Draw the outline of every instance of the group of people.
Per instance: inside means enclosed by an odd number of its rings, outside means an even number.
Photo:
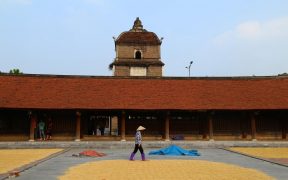
[[[36,133],[36,138],[40,140],[51,140],[52,138],[52,129],[53,123],[52,125],[52,121],[49,117],[47,124],[47,126],[43,120],[40,120],[36,128],[37,128]]]

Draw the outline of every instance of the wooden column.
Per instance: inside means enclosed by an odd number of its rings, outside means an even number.
[[[256,124],[255,113],[253,113],[255,112],[251,113],[250,117],[251,121],[251,132],[252,140],[257,140],[256,137]]]
[[[203,112],[201,115],[200,120],[201,126],[202,138],[203,140],[207,139],[208,135],[208,125],[207,121],[208,123],[208,118],[206,117],[209,117],[205,114],[207,113],[205,110],[206,113],[204,114]]]
[[[29,141],[35,141],[35,131],[37,124],[36,125],[37,119],[37,118],[36,114],[32,114],[32,112],[29,112],[30,120],[30,134]]]
[[[242,112],[241,116],[241,120],[240,121],[241,125],[242,139],[246,139],[247,137],[247,131],[246,126],[247,120],[246,122],[247,118],[246,112]]]
[[[165,119],[165,141],[170,141],[170,135],[169,131],[170,127],[169,129],[170,121],[170,113],[169,110],[166,114]]]
[[[76,136],[75,141],[80,141],[80,136],[81,122],[81,114],[78,110],[76,113]]]
[[[214,140],[213,133],[213,121],[212,114],[209,114],[208,117],[208,124],[209,136],[209,140],[213,141]]]
[[[125,120],[126,122],[126,115],[125,111],[122,111],[121,118],[121,141],[126,141],[126,137],[125,136],[126,132],[125,131],[125,125],[126,127],[125,123],[126,124]]]
[[[286,133],[287,135],[287,124],[285,120],[283,119],[281,120],[282,124],[281,122],[282,126],[282,138],[284,141],[287,137]]]

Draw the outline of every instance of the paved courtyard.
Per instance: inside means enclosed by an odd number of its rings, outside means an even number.
[[[46,180],[57,179],[67,173],[68,169],[86,163],[105,162],[105,160],[111,160],[118,166],[125,166],[129,163],[142,164],[144,163],[165,162],[169,160],[180,162],[179,168],[187,160],[191,160],[188,162],[196,162],[193,166],[197,166],[197,162],[208,162],[215,163],[213,162],[224,164],[229,166],[232,165],[242,168],[246,168],[254,170],[276,179],[288,179],[288,167],[265,161],[218,148],[196,148],[202,156],[197,157],[181,156],[170,156],[152,155],[148,155],[148,151],[154,150],[159,148],[145,148],[145,150],[148,161],[144,162],[140,161],[140,154],[138,153],[134,162],[126,161],[131,153],[133,146],[131,146],[131,149],[127,148],[123,149],[123,148],[116,149],[110,148],[71,148],[67,149],[67,151],[38,164],[20,173],[20,174],[16,179],[22,180],[37,179]],[[76,157],[72,154],[77,154],[87,149],[92,149],[106,154],[106,156],[100,157]],[[181,171],[177,168],[169,171],[173,174],[182,173],[189,173],[186,179],[191,179],[193,172]],[[141,167],[145,169],[145,173],[151,175],[155,174],[155,177],[160,177],[155,173],[163,171],[159,171],[146,167]],[[207,179],[215,179],[216,175],[212,173],[208,173],[211,177]],[[146,178],[140,174],[137,174],[137,179],[144,179]],[[250,176],[246,176],[245,179],[254,179],[253,172]],[[113,166],[108,170],[113,175]],[[126,174],[126,178],[127,180],[130,174]],[[223,179],[225,179],[225,174],[223,174]],[[206,172],[214,172],[208,170]],[[97,170],[93,172],[97,173]],[[170,176],[172,180],[174,178]],[[113,176],[108,176],[108,178]]]

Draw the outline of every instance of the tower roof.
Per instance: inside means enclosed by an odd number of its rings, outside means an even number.
[[[138,16],[134,22],[133,28],[129,31],[142,32],[147,30],[143,29],[143,26],[141,21]]]
[[[115,42],[117,45],[122,44],[122,45],[125,44],[129,45],[133,44],[146,45],[159,45],[161,44],[161,40],[158,37],[154,32],[150,32],[144,29],[143,30],[143,26],[141,20],[137,17],[132,28],[128,31],[126,31],[120,34],[118,37]]]

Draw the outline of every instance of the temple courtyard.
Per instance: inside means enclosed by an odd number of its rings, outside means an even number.
[[[288,179],[288,147],[263,146],[259,147],[236,147],[198,146],[190,146],[186,144],[177,144],[188,150],[193,149],[199,152],[201,156],[178,156],[156,155],[147,155],[152,150],[160,149],[157,147],[153,148],[149,142],[144,148],[146,155],[146,161],[141,161],[140,153],[137,154],[134,161],[129,161],[128,158],[133,149],[133,142],[128,142],[123,146],[106,146],[98,147],[86,145],[85,147],[66,147],[64,143],[62,148],[58,147],[54,148],[49,147],[47,144],[43,143],[44,150],[39,144],[31,149],[22,144],[23,148],[19,148],[19,144],[14,146],[10,144],[10,148],[0,148],[0,179],[10,178],[23,179],[39,179],[43,180],[58,179],[153,179]],[[104,153],[103,156],[95,157],[79,156],[79,153],[88,150]],[[164,143],[163,147],[167,146]]]

